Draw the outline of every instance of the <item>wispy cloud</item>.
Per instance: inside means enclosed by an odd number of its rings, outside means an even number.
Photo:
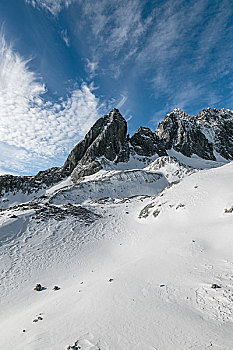
[[[113,0],[110,2],[107,0],[99,0],[93,7],[93,3],[91,0],[87,0],[79,7],[82,14],[81,19],[77,24],[79,32],[84,32],[88,29],[90,29],[92,36],[95,40],[95,45],[90,45],[92,51],[92,55],[97,58],[98,62],[104,61],[107,62],[108,70],[113,70],[115,78],[119,78],[119,69],[124,63],[136,55],[141,45],[141,41],[151,24],[152,17],[149,15],[143,16],[143,12],[145,1],[135,0],[130,0],[126,2],[122,0]]]
[[[116,106],[118,109],[122,107],[125,103],[127,101],[128,97],[126,92],[124,92],[121,96],[121,98],[119,102],[118,102]]]
[[[40,8],[45,9],[51,13],[52,15],[56,16],[64,7],[68,7],[74,0],[25,0],[25,1],[35,7],[39,7]]]
[[[77,42],[82,44],[86,69],[90,80],[97,77],[103,81],[112,79],[119,83],[117,87],[122,87],[130,92],[138,92],[140,88],[148,91],[150,105],[154,104],[154,109],[169,112],[171,107],[176,106],[186,109],[191,114],[196,108],[205,107],[214,103],[221,104],[221,101],[230,101],[232,94],[231,78],[233,55],[233,42],[232,19],[233,13],[232,0],[192,0],[188,1],[174,0],[149,1],[143,0],[97,0],[94,5],[92,0],[81,1],[77,0],[26,0],[41,8],[45,8],[55,15],[65,7],[73,3],[77,16],[72,18],[76,24],[75,32],[78,38]],[[162,108],[156,107],[162,103]],[[130,103],[128,98],[126,105]]]
[[[67,29],[63,29],[61,32],[61,37],[62,39],[65,43],[67,47],[70,47],[70,41],[67,31]]]
[[[95,77],[97,69],[98,69],[98,61],[90,61],[87,57],[86,63],[87,61],[86,66],[86,70],[88,74],[90,79],[93,79]]]
[[[233,13],[233,9],[229,0],[223,0],[222,2],[206,0],[204,1],[200,0],[188,2],[182,2],[176,0],[163,2],[161,6],[156,9],[153,20],[153,25],[147,37],[143,49],[137,54],[137,70],[140,66],[141,73],[145,76],[148,72],[148,82],[153,89],[153,94],[156,99],[164,98],[165,104],[161,111],[154,114],[158,120],[160,112],[168,112],[175,107],[187,109],[192,113],[196,106],[201,104],[205,106],[221,103],[221,89],[218,82],[224,77],[228,75],[231,70],[233,57],[232,50],[232,28],[229,23]]]
[[[14,157],[1,157],[2,167],[4,166],[22,172],[30,170],[34,172],[40,169],[43,165],[48,166],[48,164],[55,165],[51,160],[56,160],[56,164],[61,164],[67,154],[86,132],[98,117],[104,107],[94,93],[94,84],[88,85],[84,82],[80,86],[73,89],[66,99],[60,99],[56,102],[46,100],[46,89],[40,79],[32,72],[28,68],[28,61],[23,60],[11,47],[7,46],[3,34],[0,39],[0,138],[1,141],[0,150],[6,149],[13,150]],[[29,165],[27,160],[31,160]]]

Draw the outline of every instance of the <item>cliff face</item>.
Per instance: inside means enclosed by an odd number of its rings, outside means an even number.
[[[220,110],[208,108],[205,109],[196,116],[192,117],[179,109],[176,109],[165,117],[154,132],[147,128],[140,127],[132,137],[131,142],[136,153],[140,155],[152,155],[156,153],[160,156],[167,155],[167,150],[173,149],[188,157],[195,154],[204,159],[216,160],[217,154],[228,160],[233,159],[233,112],[229,110],[223,109]]]
[[[147,157],[158,156],[167,156],[167,151],[173,148],[176,151],[190,158],[194,153],[201,158],[208,160],[214,160],[220,156],[228,160],[233,160],[233,112],[225,109],[220,110],[207,108],[194,117],[191,117],[180,109],[176,109],[165,117],[154,132],[148,128],[144,127],[140,127],[131,138],[127,134],[127,122],[120,113],[118,109],[114,109],[107,115],[97,120],[81,142],[78,143],[71,152],[63,166],[59,168],[53,168],[40,172],[35,176],[16,176],[8,175],[0,176],[0,196],[7,192],[38,193],[66,178],[71,175],[74,182],[78,181],[81,177],[93,174],[102,169],[105,160],[114,164],[121,162],[127,163],[130,158],[138,155]]]
[[[184,112],[178,109],[176,109],[168,115],[165,118],[155,131],[161,141],[163,142],[165,149],[169,149],[173,148],[177,151],[189,157],[193,154],[195,154],[204,159],[216,160],[216,155],[217,153],[224,158],[229,160],[233,158],[233,115],[232,111],[222,109],[220,110],[208,108],[205,109],[195,117],[191,117]]]

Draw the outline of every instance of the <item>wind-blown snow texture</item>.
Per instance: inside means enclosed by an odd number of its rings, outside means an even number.
[[[204,128],[207,136],[206,117],[195,117],[196,122],[177,110],[165,120],[178,120],[177,113],[181,115],[178,122],[181,134],[175,138],[173,128],[166,135],[173,131],[172,142],[163,155],[160,147],[149,154],[151,138],[156,139],[158,132],[164,133],[165,127],[159,126],[155,133],[143,128],[139,129],[133,141],[127,136],[124,121],[117,110],[112,112],[98,123],[98,134],[94,127],[84,141],[74,149],[63,167],[49,170],[34,177],[20,177],[4,176],[1,183],[0,242],[1,299],[0,324],[0,346],[5,349],[44,350],[73,348],[87,350],[128,350],[135,349],[178,350],[196,349],[232,350],[233,340],[233,262],[232,258],[233,240],[233,164],[230,160],[230,130],[225,139],[229,140],[228,146],[217,137],[219,126],[215,125],[210,141],[210,130],[207,138],[215,155],[222,155],[214,158],[203,145],[203,153],[187,154],[179,144],[187,142],[191,148],[200,150],[202,137],[198,132]],[[229,122],[231,112],[223,111],[213,112],[214,123],[222,126],[221,114]],[[120,136],[114,142],[111,126]],[[33,290],[37,282],[43,286],[41,291]],[[114,156],[107,157],[109,150],[114,151]],[[139,134],[148,141],[141,143]],[[227,152],[224,159],[221,147]],[[139,143],[142,151],[136,152]],[[197,124],[197,134],[192,122]],[[194,137],[193,142],[190,146],[190,137]],[[215,284],[221,288],[210,288]],[[52,290],[56,284],[60,289]],[[57,177],[53,182],[52,173]]]

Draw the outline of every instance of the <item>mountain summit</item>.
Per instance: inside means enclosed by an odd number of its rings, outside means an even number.
[[[154,132],[150,129],[146,127],[140,127],[131,138],[127,134],[127,123],[120,113],[118,109],[114,108],[109,114],[98,120],[90,130],[82,141],[73,149],[63,167],[66,171],[68,169],[72,173],[73,179],[77,179],[83,176],[93,174],[106,166],[106,161],[116,164],[129,162],[131,158],[144,157],[150,157],[169,156],[168,151],[174,150],[187,157],[191,157],[195,155],[203,159],[216,161],[224,159],[229,160],[233,159],[233,115],[232,111],[224,109],[219,110],[209,108],[204,110],[196,116],[192,117],[179,109],[176,109],[165,117]]]

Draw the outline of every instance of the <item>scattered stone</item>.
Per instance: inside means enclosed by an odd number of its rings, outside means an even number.
[[[38,318],[38,321],[43,320],[43,319],[40,315]]]
[[[60,290],[60,287],[55,285],[53,288],[54,291]]]
[[[38,319],[34,319],[33,322],[38,322]]]
[[[160,287],[165,287],[165,284],[161,284]]]
[[[37,284],[35,288],[33,289],[37,291],[42,291],[42,288],[41,284]]]
[[[129,214],[129,212],[127,211],[124,213]]]
[[[23,328],[22,332],[26,332],[25,328],[24,330]]]
[[[147,218],[148,217],[150,213],[150,209],[152,209],[155,205],[154,203],[150,203],[144,207],[141,211],[138,217],[139,219],[143,218]]]
[[[225,209],[225,213],[233,213],[233,205],[231,208],[227,209]]]
[[[157,209],[153,212],[153,216],[156,217],[159,215],[160,211]]]
[[[17,218],[17,216],[13,214],[13,215],[10,216],[10,218]]]
[[[185,206],[184,204],[180,204],[175,208],[177,209],[182,207],[186,207]]]
[[[113,280],[113,278],[111,278],[110,277],[109,282],[112,282]]]
[[[192,240],[193,244],[195,241],[196,240]]]
[[[216,289],[221,288],[221,286],[217,284],[216,285],[215,283],[211,285],[211,288]]]

